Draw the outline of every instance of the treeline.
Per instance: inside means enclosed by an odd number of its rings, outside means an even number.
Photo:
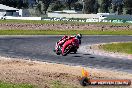
[[[47,11],[58,11],[65,9],[69,10],[74,9],[78,11],[84,11],[82,12],[88,14],[101,12],[104,13],[116,13],[120,15],[121,14],[130,14],[131,16],[132,12],[132,0],[32,0],[35,2],[34,5],[30,5],[32,4],[28,1],[30,0],[0,0],[0,3],[3,4],[14,7],[19,8],[32,8],[34,6],[37,8],[34,8],[42,14],[46,14]],[[49,9],[50,7],[50,10]]]
[[[23,8],[28,8],[29,2],[28,4],[28,0],[0,0],[0,4],[2,4],[13,7],[20,9]]]
[[[63,3],[60,2],[60,0],[56,0],[54,4],[53,3],[52,8],[53,12],[55,10],[60,10],[64,8],[71,9],[79,10],[83,10],[83,12],[88,14],[93,13],[99,13],[97,12],[106,13],[116,13],[120,15],[121,13],[122,15],[124,10],[126,12],[123,14],[132,14],[132,0],[65,0],[65,2]]]

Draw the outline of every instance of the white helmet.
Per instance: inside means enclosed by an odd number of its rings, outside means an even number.
[[[75,36],[79,39],[83,38],[82,37],[82,34],[78,34]]]

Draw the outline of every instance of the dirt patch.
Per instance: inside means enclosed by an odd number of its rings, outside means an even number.
[[[102,25],[104,24],[88,24],[90,23],[86,24],[64,24],[66,23],[57,24],[53,23],[55,24],[38,24],[24,23],[0,23],[0,28],[1,30],[8,29],[8,30],[11,29],[15,29],[30,30],[48,30],[46,29],[51,30],[57,30],[55,29],[60,30],[103,30],[101,31],[108,30],[132,30],[132,26],[130,25],[113,25],[109,24],[105,25],[106,24]]]
[[[35,85],[36,85],[40,88],[49,88],[51,86],[50,83],[51,81],[58,80],[64,83],[70,84],[79,88],[81,87],[78,80],[80,78],[81,74],[81,69],[84,67],[75,66],[71,66],[60,64],[50,63],[34,61],[26,60],[19,60],[10,58],[0,57],[0,80],[2,81],[14,83],[29,83]],[[132,74],[130,74],[123,72],[110,71],[108,70],[99,69],[85,68],[90,73],[90,77],[93,78],[106,79],[106,78],[110,79],[115,78],[127,79],[131,79],[132,81]]]
[[[124,59],[122,58],[128,59],[132,59],[132,54],[128,54],[116,52],[112,52],[106,51],[100,48],[100,46],[104,45],[102,44],[107,44],[105,43],[99,43],[101,44],[96,44],[85,46],[84,46],[86,49],[85,53],[86,52],[87,52],[91,54],[105,56],[110,56],[116,58],[121,58]],[[115,43],[114,41],[113,43]],[[116,43],[118,43],[117,41]]]

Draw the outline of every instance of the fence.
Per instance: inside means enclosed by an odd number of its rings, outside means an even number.
[[[2,17],[2,19],[13,20],[41,20],[41,17],[16,17],[8,16],[4,16],[6,17]]]

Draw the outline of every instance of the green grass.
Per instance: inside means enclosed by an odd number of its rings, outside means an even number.
[[[74,35],[78,33],[80,33],[84,35],[132,35],[132,30],[117,31],[112,31],[108,30],[106,31],[96,30],[92,31],[88,30],[0,30],[0,35]]]
[[[92,86],[94,85],[89,85],[85,87],[84,87],[80,85],[79,87],[79,85],[65,84],[60,81],[54,81],[51,85],[51,87],[49,88],[124,88],[124,86],[118,86],[114,85],[116,86],[112,85],[104,85],[106,86],[102,85],[96,85]],[[131,88],[126,86],[125,86],[127,88]]]
[[[0,35],[66,35],[64,34],[73,35],[79,33],[83,34],[84,35],[132,35],[132,30],[116,30],[118,31],[107,30],[103,31],[99,30],[89,31],[91,30],[53,30],[55,31],[51,30],[46,29],[48,30],[19,30],[21,29],[17,30],[19,29],[10,30],[2,29],[4,30],[0,30]],[[120,26],[124,25],[125,26],[132,25],[132,24],[128,23],[102,23],[100,22],[96,23],[98,22],[93,23],[89,23],[83,22],[85,23],[79,22],[73,22],[57,21],[58,22],[52,21],[38,21],[22,20],[0,20],[0,23],[8,23],[6,24],[11,23],[24,23],[39,24],[92,24],[109,25],[109,24],[114,26],[118,25]]]
[[[71,84],[65,84],[60,81],[53,81],[55,82],[51,83],[51,88],[83,88],[81,87],[74,86]]]
[[[123,53],[132,54],[132,42],[127,42],[129,43],[116,43],[101,45],[103,46],[99,47],[107,51],[114,52],[119,52]]]
[[[26,23],[37,24],[41,24],[45,23],[46,24],[51,24],[55,22],[51,21],[38,21],[26,20],[0,20],[0,23]],[[60,22],[56,22],[54,23],[58,23]]]
[[[125,26],[132,25],[131,23],[117,23],[103,22],[77,22],[63,21],[46,21],[42,20],[38,21],[26,20],[0,20],[0,23],[25,23],[38,24],[54,24],[52,23],[57,24],[98,24],[103,25],[103,24],[107,25],[111,25],[115,26],[119,25],[120,26]]]
[[[35,86],[28,84],[16,84],[8,83],[0,82],[0,88],[35,88]]]
[[[33,20],[35,21],[29,20],[0,20],[0,23],[25,23],[38,24],[54,24],[52,23],[57,24],[63,24],[61,23],[70,24],[75,24],[80,22],[73,22],[59,21],[46,21],[42,20],[38,21]]]

